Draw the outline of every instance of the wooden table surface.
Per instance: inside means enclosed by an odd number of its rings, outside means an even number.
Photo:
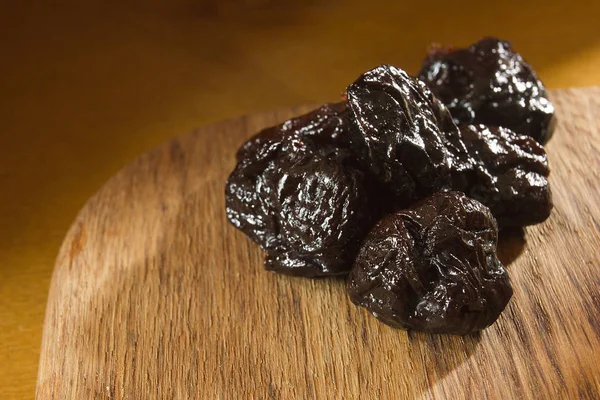
[[[167,1],[117,0],[80,2],[59,0],[47,6],[26,0],[3,5],[0,17],[2,60],[0,64],[0,206],[0,393],[3,399],[30,399],[34,392],[46,298],[54,260],[65,233],[80,207],[106,180],[130,160],[172,136],[223,118],[268,109],[332,100],[361,72],[381,62],[392,63],[415,73],[429,41],[465,45],[483,35],[494,34],[509,39],[532,64],[549,88],[600,85],[600,35],[597,29],[600,1],[571,2],[566,9],[560,1],[527,2],[510,0],[499,6],[475,1],[433,4],[418,1],[366,3],[378,7],[366,8],[363,1],[297,1],[291,6],[287,0]]]
[[[86,203],[64,239],[55,265],[47,303],[35,400],[92,399],[270,399],[423,399],[508,399],[531,400],[562,399],[598,400],[600,395],[600,366],[597,355],[600,345],[600,253],[596,250],[600,241],[600,87],[550,91],[558,119],[555,135],[547,147],[554,209],[546,222],[525,229],[524,235],[501,233],[497,252],[509,274],[515,295],[496,322],[479,334],[465,336],[437,335],[391,328],[348,300],[344,279],[302,279],[263,271],[263,251],[226,220],[223,184],[235,164],[234,151],[257,130],[310,110],[311,106],[258,113],[211,124],[163,143],[120,170]]]

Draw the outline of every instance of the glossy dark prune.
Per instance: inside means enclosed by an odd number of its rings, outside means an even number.
[[[402,208],[439,190],[448,189],[463,191],[491,208],[501,226],[523,226],[541,222],[548,217],[552,204],[547,177],[549,173],[545,150],[532,139],[516,134],[505,128],[467,127],[459,130],[453,122],[447,110],[421,82],[395,67],[382,65],[364,74],[347,89],[353,142],[360,155],[363,168],[378,178],[379,183],[391,191],[395,208]]]
[[[347,273],[351,267],[361,241],[372,223],[372,211],[366,199],[364,174],[356,165],[356,160],[351,150],[344,104],[324,106],[308,114],[288,121],[278,126],[264,130],[244,144],[237,153],[238,164],[228,179],[226,187],[226,213],[231,223],[259,244],[267,253],[265,268],[287,274],[307,276],[321,276]]]
[[[363,74],[347,88],[348,105],[351,112],[350,117],[357,143],[362,143],[362,163],[372,171],[382,185],[392,189],[397,206],[403,207],[450,184],[450,155],[447,151],[441,129],[456,129],[444,110],[442,105],[438,103],[423,83],[409,76],[403,71],[392,66],[382,65]]]
[[[368,309],[376,317],[391,326],[437,333],[467,334],[481,330],[492,324],[504,309],[512,296],[512,289],[506,272],[496,255],[496,248],[498,231],[496,223],[488,208],[459,192],[439,192],[408,209],[387,216],[375,225],[364,241],[348,279],[347,287],[350,298],[355,303]]]
[[[239,162],[264,146],[277,145],[285,140],[289,143],[293,140],[300,141],[304,138],[309,139],[313,150],[320,147],[327,148],[333,146],[347,148],[351,146],[347,122],[347,102],[324,104],[324,105],[300,117],[290,119],[280,124],[262,130],[244,143],[237,151],[235,159]]]
[[[467,149],[471,163],[469,168],[453,172],[453,189],[464,191],[469,196],[487,205],[497,219],[499,226],[503,227],[531,225],[542,222],[548,218],[553,206],[551,193],[548,181],[549,169],[545,149],[529,136],[518,135],[506,128],[500,127],[487,127],[483,125],[465,125],[460,127],[461,139]]]
[[[364,174],[348,163],[350,154],[342,149],[323,156],[314,153],[300,161],[296,160],[293,164],[280,168],[273,184],[274,189],[273,204],[279,230],[279,240],[275,249],[268,249],[265,264],[266,269],[289,274],[307,276],[332,275],[347,273],[351,267],[361,242],[372,223],[365,189]]]
[[[523,60],[522,56],[514,51],[509,42],[491,37],[480,40],[466,49],[456,49],[448,47],[433,47],[424,62],[418,76],[449,109],[457,124],[480,124],[506,127],[518,133],[530,136],[542,144],[550,139],[555,125],[553,105],[549,100],[544,86],[528,63]]]

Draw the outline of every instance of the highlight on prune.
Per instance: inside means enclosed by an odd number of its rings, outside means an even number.
[[[318,108],[304,115],[290,119],[278,125],[266,128],[262,130],[245,142],[238,150],[236,154],[236,159],[238,162],[267,144],[276,145],[286,138],[300,141],[304,138],[310,139],[311,144],[313,148],[334,146],[347,148],[351,146],[347,123],[347,105],[345,101],[337,103],[325,104]]]
[[[506,128],[480,125],[465,125],[460,127],[461,138],[467,149],[471,162],[470,168],[453,171],[453,188],[465,192],[468,196],[480,201],[490,208],[500,227],[510,227],[531,225],[543,222],[548,218],[553,207],[551,191],[547,178],[549,174],[548,162],[544,148],[529,136],[518,135]]]
[[[350,298],[355,303],[368,309],[375,317],[392,326],[435,333],[444,333],[464,335],[481,330],[492,324],[504,309],[512,296],[512,289],[506,272],[496,254],[498,230],[495,220],[487,207],[459,192],[439,192],[407,209],[391,214],[380,220],[366,237],[348,279],[347,287]]]
[[[348,105],[350,112],[350,121],[355,139],[362,149],[361,157],[365,168],[369,168],[380,183],[392,190],[397,206],[401,207],[406,206],[450,184],[451,154],[448,153],[441,129],[457,129],[445,112],[442,105],[438,103],[424,84],[418,80],[407,75],[403,70],[387,65],[381,65],[363,74],[347,88]]]
[[[458,129],[451,119],[447,110],[423,83],[392,66],[382,65],[364,74],[348,87],[349,118],[354,146],[365,170],[377,178],[381,186],[387,188],[393,196],[392,202],[395,208],[402,208],[439,190],[450,189],[463,191],[491,208],[501,226],[522,226],[542,222],[548,217],[552,204],[547,178],[549,171],[544,149],[530,138],[515,134],[506,128],[471,126]]]
[[[288,274],[312,277],[347,273],[352,265],[361,241],[373,222],[365,188],[365,174],[356,166],[356,159],[351,152],[344,105],[326,105],[308,114],[285,122],[277,127],[264,130],[244,144],[237,153],[238,164],[226,183],[226,213],[231,223],[260,245],[267,253],[264,266],[268,269]]]
[[[517,133],[528,135],[543,144],[549,140],[555,127],[554,108],[547,95],[546,89],[530,65],[523,59],[521,55],[513,50],[509,42],[492,37],[484,38],[464,49],[437,46],[431,48],[427,57],[424,61],[418,76],[449,109],[457,124],[480,124],[506,127]]]

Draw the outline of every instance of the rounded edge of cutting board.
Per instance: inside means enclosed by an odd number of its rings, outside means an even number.
[[[515,287],[515,296],[498,322],[479,335],[460,337],[407,332],[387,327],[348,301],[341,279],[306,280],[263,272],[261,250],[226,223],[224,212],[224,181],[234,165],[234,152],[243,141],[258,130],[310,109],[303,107],[236,118],[203,127],[182,138],[175,138],[138,158],[110,179],[83,207],[68,232],[57,257],[48,300],[36,394],[38,398],[212,398],[246,396],[261,398],[377,396],[431,397],[490,396],[536,397],[574,395],[591,398],[599,391],[599,368],[592,356],[600,343],[598,305],[592,301],[600,275],[597,259],[590,256],[598,244],[598,207],[594,202],[600,191],[589,171],[589,163],[597,165],[600,88],[553,91],[559,124],[549,148],[556,208],[548,222],[526,230],[527,243],[509,238],[507,253],[520,253],[508,267]],[[579,149],[572,139],[589,140],[592,148]],[[572,196],[587,187],[585,195]]]

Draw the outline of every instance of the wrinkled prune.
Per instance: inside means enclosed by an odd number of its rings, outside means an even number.
[[[300,117],[289,119],[281,124],[266,128],[262,130],[251,138],[239,148],[236,154],[236,161],[240,161],[264,146],[277,145],[285,139],[289,142],[293,140],[302,141],[303,138],[309,139],[313,148],[323,147],[327,148],[334,146],[347,148],[351,146],[347,123],[347,102],[338,103],[326,104]]]
[[[274,189],[273,204],[279,230],[277,248],[268,251],[264,266],[270,270],[297,275],[310,276],[347,273],[351,267],[359,247],[372,222],[369,213],[363,172],[351,166],[350,154],[342,150],[331,152],[328,156],[313,154],[290,165],[280,167],[273,185]]]
[[[442,104],[435,103],[435,99],[423,83],[407,75],[403,70],[387,65],[382,65],[363,74],[347,88],[347,94],[353,131],[358,135],[356,141],[362,144],[362,154],[363,164],[373,172],[383,186],[390,188],[393,192],[397,206],[404,207],[450,184],[450,157],[440,130],[446,128],[457,130],[445,113]]]
[[[466,127],[459,130],[451,119],[447,110],[421,82],[395,67],[382,65],[366,73],[347,88],[353,146],[362,160],[363,168],[378,178],[380,184],[392,191],[395,208],[401,208],[442,189],[451,189],[463,191],[488,206],[499,220],[500,226],[522,226],[541,222],[547,218],[552,207],[550,191],[546,178],[549,172],[544,149],[533,140],[504,128]]]
[[[547,95],[545,87],[529,64],[524,61],[520,54],[516,53],[508,42],[491,37],[480,40],[466,49],[455,49],[447,47],[432,47],[422,66],[419,77],[449,109],[457,124],[481,124],[506,127],[518,133],[525,134],[532,137],[542,144],[549,140],[554,130],[554,108]]]
[[[453,172],[453,189],[464,191],[469,196],[487,205],[498,220],[498,225],[502,227],[531,225],[542,222],[548,218],[552,209],[552,196],[547,178],[549,174],[547,158],[544,148],[529,136],[518,135],[506,128],[498,127],[487,127],[483,125],[465,125],[460,127],[461,139],[467,149],[471,163],[469,167]]]
[[[481,330],[493,323],[504,309],[512,295],[512,289],[506,272],[496,255],[496,248],[498,231],[496,223],[488,208],[459,192],[439,192],[408,209],[387,216],[378,223],[367,236],[360,250],[348,280],[348,292],[352,302],[365,307],[379,319],[391,326],[437,333],[466,334]]]
[[[356,165],[348,135],[346,112],[344,104],[324,106],[308,114],[288,121],[279,126],[262,131],[241,147],[237,154],[238,164],[228,180],[226,187],[226,213],[232,224],[244,232],[268,253],[264,263],[267,269],[293,275],[320,276],[347,273],[351,267],[361,242],[372,223],[372,211],[367,201],[365,175]]]

